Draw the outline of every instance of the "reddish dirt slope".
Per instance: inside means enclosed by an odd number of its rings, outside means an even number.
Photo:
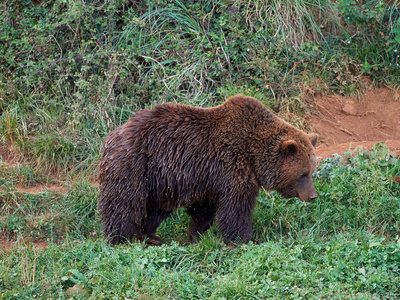
[[[386,88],[380,88],[368,91],[358,99],[355,97],[323,96],[316,100],[315,108],[318,114],[310,116],[310,121],[315,131],[321,135],[321,140],[317,148],[317,155],[321,157],[327,157],[334,153],[342,154],[342,152],[361,145],[365,149],[369,149],[375,144],[379,142],[384,142],[394,153],[400,154],[400,102],[399,95],[396,91]]]

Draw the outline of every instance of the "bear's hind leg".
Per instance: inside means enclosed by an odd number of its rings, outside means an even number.
[[[108,238],[109,243],[114,246],[119,244],[123,244],[127,242],[128,240],[126,238],[119,235],[113,235]]]
[[[149,211],[148,210],[147,215],[145,222],[145,234],[147,237],[146,243],[150,245],[155,245],[160,246],[163,242],[161,238],[155,235],[156,230],[163,220],[170,215],[170,212],[160,211],[162,212],[156,211]]]
[[[215,216],[215,212],[216,210],[214,206],[196,204],[188,207],[187,211],[191,218],[191,223],[190,227],[188,231],[188,238],[191,243],[196,243],[200,235],[210,228],[214,220]]]
[[[146,239],[146,235],[142,233],[139,229],[139,227],[135,224],[133,220],[129,220],[129,222],[126,220],[123,225],[120,222],[116,223],[111,226],[107,226],[104,230],[105,235],[108,239],[110,244],[113,245],[122,244],[126,243],[130,241],[134,238],[136,238],[142,241]]]

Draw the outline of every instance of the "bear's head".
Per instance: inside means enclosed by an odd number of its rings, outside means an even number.
[[[318,140],[318,134],[307,134],[288,123],[275,115],[256,99],[240,95],[229,98],[220,108],[224,111],[215,119],[221,120],[221,115],[229,119],[223,125],[219,124],[219,129],[224,127],[224,133],[230,137],[223,140],[224,144],[230,144],[232,149],[239,153],[247,152],[251,153],[249,161],[254,172],[258,186],[262,186],[267,190],[276,190],[285,198],[297,197],[304,201],[311,201],[318,197],[313,183],[312,175],[316,168],[316,158],[314,147]]]
[[[314,151],[314,147],[318,140],[318,135],[314,134],[308,134],[296,129],[289,134],[279,139],[279,142],[275,143],[265,152],[262,159],[256,162],[256,167],[260,184],[267,190],[275,190],[285,198],[289,198],[296,197],[303,201],[309,202],[318,197],[313,182],[312,175],[316,168],[316,156]]]
[[[309,202],[313,200],[318,196],[313,183],[312,175],[316,168],[316,156],[314,151],[314,147],[318,140],[318,136],[315,134],[305,134],[301,132],[297,139],[290,139],[282,141],[279,147],[281,155],[283,155],[279,172],[280,176],[279,184],[275,189],[285,198],[289,198],[296,197],[303,201]]]

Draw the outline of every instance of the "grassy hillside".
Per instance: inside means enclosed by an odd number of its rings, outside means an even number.
[[[79,0],[4,1],[0,5],[0,242],[8,239],[17,243],[0,252],[0,299],[339,299],[399,299],[400,291],[400,163],[384,146],[378,145],[371,151],[358,151],[322,161],[314,176],[319,199],[309,205],[294,199],[285,200],[275,193],[260,193],[254,214],[253,225],[256,242],[230,250],[223,243],[214,224],[197,245],[188,245],[186,236],[189,220],[183,208],[160,225],[159,233],[167,243],[160,247],[148,247],[136,240],[128,245],[111,247],[103,240],[97,208],[98,188],[94,185],[102,141],[107,134],[139,109],[170,101],[206,106],[216,105],[228,96],[241,93],[256,97],[281,116],[301,127],[308,127],[304,116],[311,109],[314,96],[323,93],[359,94],[363,91],[365,77],[379,85],[399,86],[400,18],[397,1],[280,1],[240,0],[166,1],[83,1]],[[50,191],[36,193],[29,189],[38,185],[62,184],[65,193]]]

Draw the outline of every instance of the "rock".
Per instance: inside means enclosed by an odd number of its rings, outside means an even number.
[[[354,106],[354,105],[347,103],[346,103],[342,109],[342,113],[343,112],[348,115],[353,115],[353,116],[357,115],[357,111],[355,107]]]
[[[74,296],[83,297],[88,296],[89,292],[85,286],[85,284],[81,283],[77,283],[72,287],[68,288],[65,294],[67,295],[65,296]]]

